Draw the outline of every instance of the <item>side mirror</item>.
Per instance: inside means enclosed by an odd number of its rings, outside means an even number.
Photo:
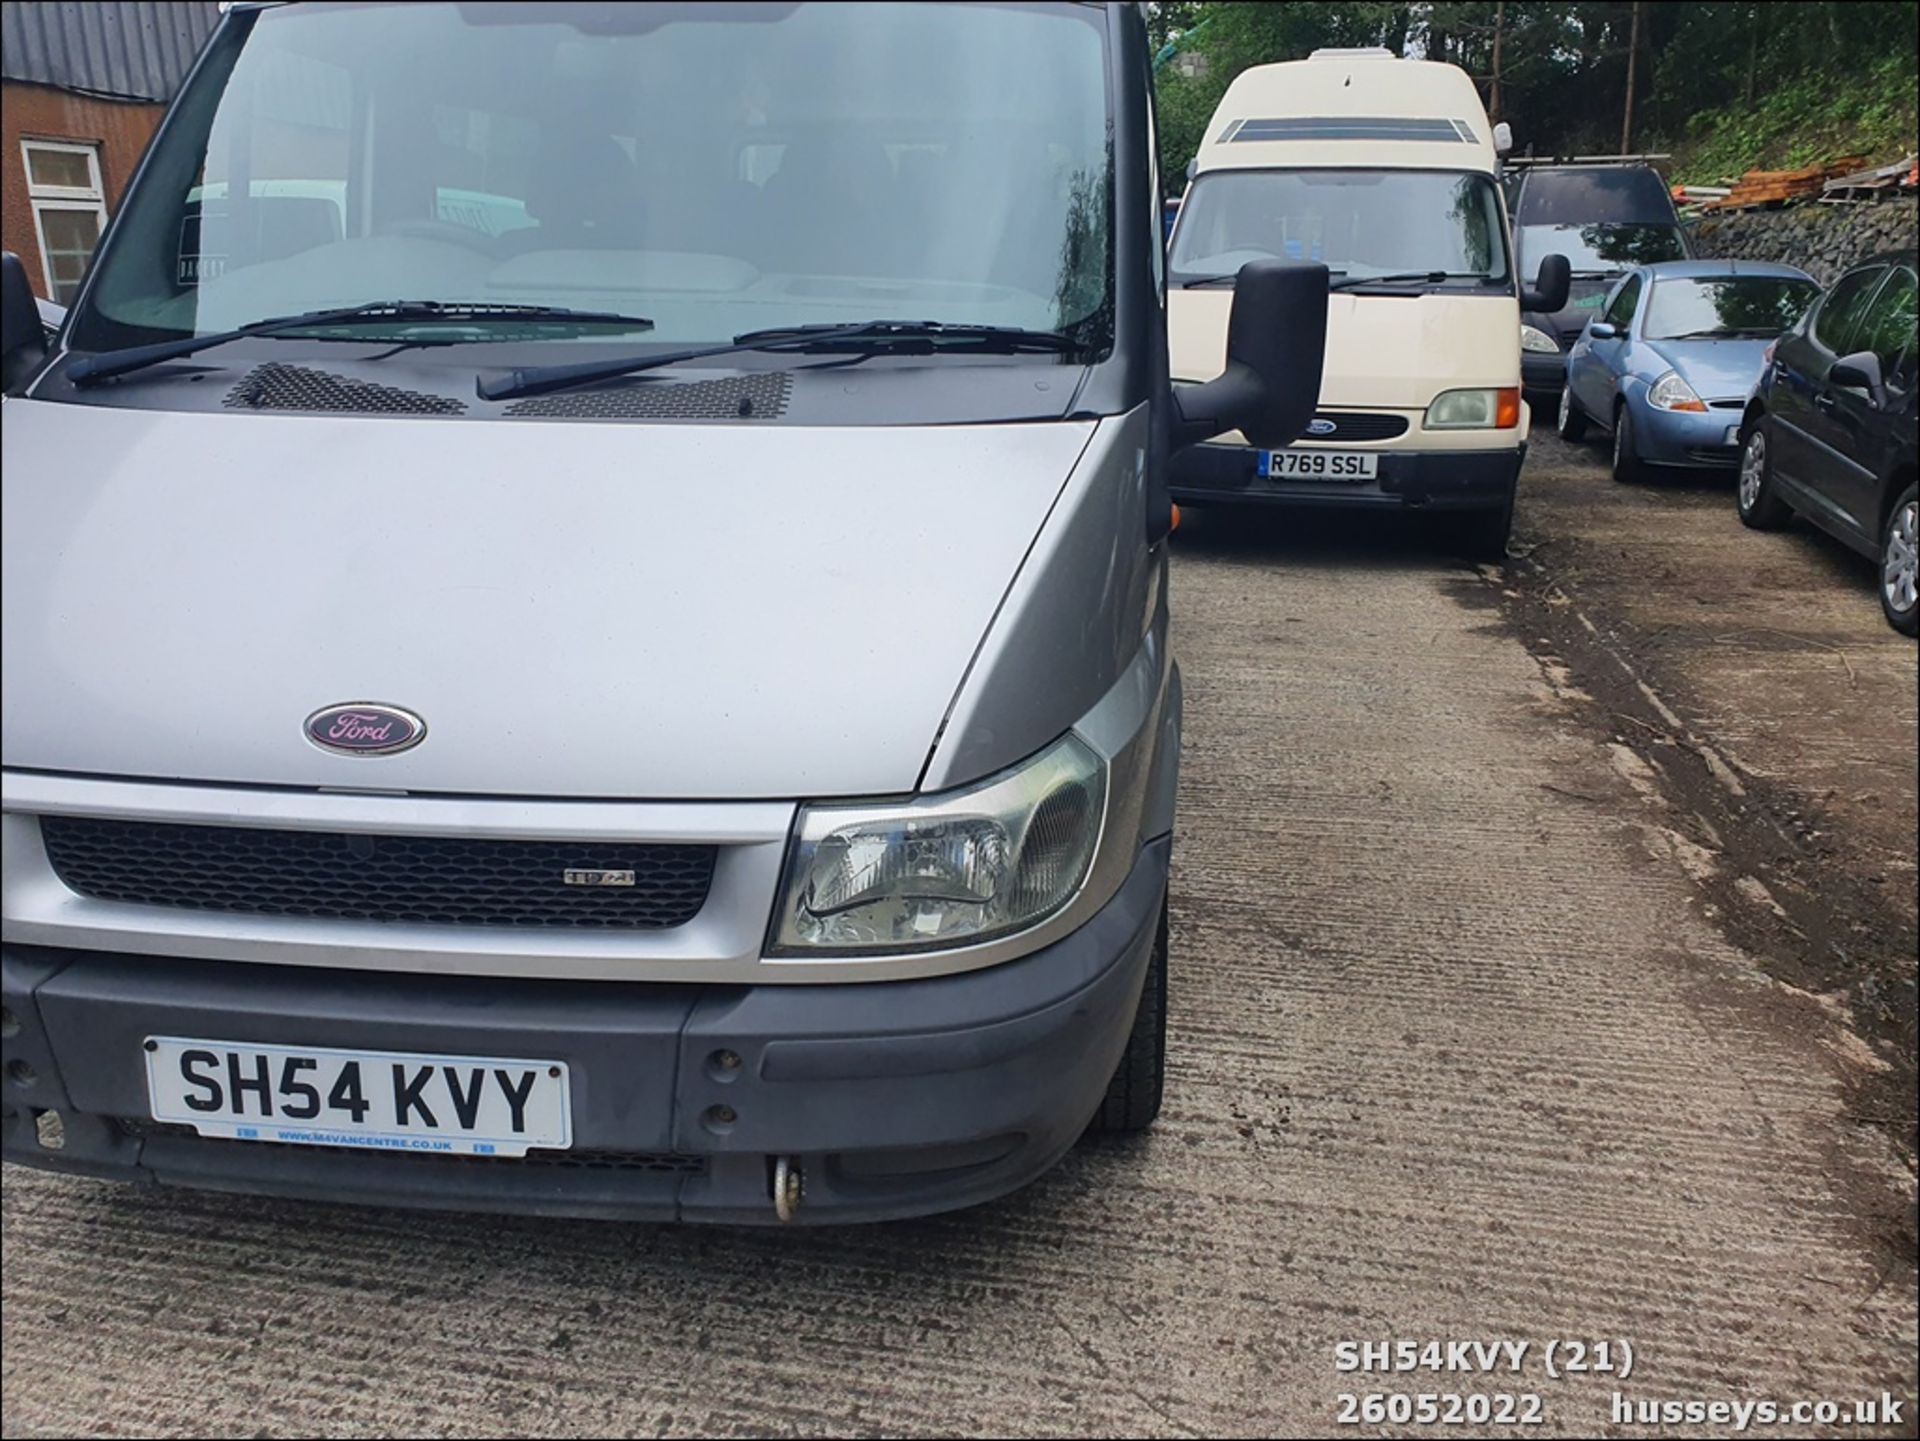
[[[1237,429],[1257,448],[1283,448],[1303,433],[1318,402],[1324,356],[1328,306],[1328,272],[1325,265],[1274,260],[1249,261],[1237,273],[1227,336],[1227,362],[1224,374],[1204,384],[1175,389],[1178,417],[1173,438],[1178,445],[1194,444]]]
[[[1513,143],[1511,127],[1507,122],[1502,121],[1495,124],[1492,131],[1493,145],[1497,155],[1505,155],[1511,151]]]
[[[1834,362],[1828,373],[1829,383],[1834,386],[1865,391],[1877,407],[1881,400],[1884,378],[1878,355],[1870,351],[1861,351],[1840,358]]]
[[[1571,278],[1571,265],[1564,255],[1550,254],[1541,260],[1534,289],[1523,289],[1519,305],[1523,311],[1546,314],[1552,314],[1564,308],[1569,297]]]
[[[1604,340],[1616,338],[1618,334],[1617,328],[1613,324],[1602,321],[1594,321],[1589,325],[1587,333],[1591,340]]]
[[[46,356],[46,342],[35,299],[19,256],[11,252],[0,253],[0,390],[11,392]]]
[[[1185,172],[1187,181],[1191,182],[1197,177],[1197,156],[1189,159]]]

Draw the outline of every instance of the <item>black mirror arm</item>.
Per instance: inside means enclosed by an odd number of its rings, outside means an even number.
[[[1223,374],[1203,384],[1174,387],[1176,414],[1172,444],[1177,448],[1199,443],[1239,427],[1237,418],[1253,412],[1261,403],[1264,396],[1264,386],[1259,376],[1244,363],[1230,362]]]

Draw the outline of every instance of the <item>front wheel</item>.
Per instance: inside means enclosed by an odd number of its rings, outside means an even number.
[[[1127,1044],[1101,1104],[1088,1128],[1093,1133],[1128,1133],[1147,1129],[1160,1113],[1164,1091],[1169,934],[1167,904],[1163,901],[1156,938]]]
[[[1616,482],[1627,484],[1638,482],[1644,475],[1643,464],[1638,456],[1630,409],[1623,401],[1616,410],[1613,437],[1611,473]]]
[[[1580,442],[1587,433],[1587,418],[1574,401],[1570,383],[1562,388],[1557,418],[1557,432],[1562,439],[1572,443]]]
[[[1476,562],[1503,563],[1507,558],[1513,518],[1514,502],[1511,496],[1495,510],[1467,512],[1453,518],[1454,532],[1457,545],[1467,558]]]
[[[1774,530],[1786,525],[1791,513],[1790,509],[1774,490],[1768,439],[1764,420],[1757,415],[1743,445],[1737,489],[1737,506],[1739,517],[1746,526],[1758,530]]]
[[[1881,602],[1887,620],[1895,629],[1908,636],[1920,635],[1920,578],[1917,574],[1917,565],[1920,561],[1920,490],[1911,484],[1894,503],[1883,526],[1881,550]]]

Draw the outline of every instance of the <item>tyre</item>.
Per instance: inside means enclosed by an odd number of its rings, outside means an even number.
[[[1916,595],[1916,563],[1920,558],[1920,489],[1911,484],[1895,501],[1882,527],[1880,598],[1888,623],[1906,636],[1920,635],[1920,599]]]
[[[1161,1108],[1164,1087],[1168,966],[1168,909],[1164,900],[1147,973],[1127,1044],[1100,1106],[1088,1128],[1092,1134],[1141,1132],[1153,1123]]]
[[[1625,484],[1636,483],[1644,478],[1644,466],[1638,456],[1630,408],[1623,401],[1616,409],[1613,436],[1611,476],[1618,482]]]
[[[1503,563],[1507,558],[1514,508],[1513,500],[1511,496],[1497,509],[1464,513],[1453,519],[1455,543],[1466,558],[1483,563]]]
[[[1773,483],[1768,431],[1763,417],[1756,417],[1744,441],[1739,470],[1736,496],[1739,517],[1746,526],[1758,530],[1773,530],[1784,526],[1790,518],[1791,509],[1776,493]]]
[[[1561,438],[1571,443],[1578,443],[1587,435],[1588,420],[1574,400],[1570,385],[1562,387],[1559,404],[1556,430]]]

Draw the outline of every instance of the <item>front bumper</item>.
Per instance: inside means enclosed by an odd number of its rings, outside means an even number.
[[[1170,837],[1144,845],[1116,897],[1065,939],[1017,961],[958,975],[902,981],[792,986],[690,986],[348,972],[21,946],[0,948],[4,1098],[0,1150],[7,1161],[120,1181],[399,1206],[627,1219],[760,1223],[775,1221],[769,1181],[774,1157],[797,1159],[806,1180],[797,1222],[875,1221],[977,1204],[1024,1186],[1061,1159],[1094,1115],[1125,1044],[1154,942],[1167,878]],[[149,1125],[142,1041],[151,1034],[360,1049],[564,1059],[571,1069],[574,1149],[514,1159],[446,1157],[210,1139]],[[711,1107],[728,1106],[735,1118],[722,1130],[708,1124]],[[744,1062],[729,1074],[710,1064],[724,1050]],[[57,1111],[60,1148],[41,1144]]]
[[[1442,452],[1379,451],[1379,476],[1364,482],[1277,481],[1257,475],[1257,451],[1244,446],[1200,444],[1176,453],[1171,468],[1173,499],[1193,503],[1243,502],[1325,507],[1461,510],[1497,509],[1511,503],[1526,448],[1522,442],[1499,450]]]
[[[1523,350],[1521,352],[1521,373],[1523,391],[1557,396],[1564,387],[1566,379],[1567,356],[1564,352],[1548,353]]]
[[[1741,450],[1737,435],[1743,408],[1710,406],[1707,410],[1690,412],[1661,410],[1646,403],[1643,393],[1632,398],[1635,444],[1641,460],[1655,465],[1697,468],[1731,468],[1738,465]]]

